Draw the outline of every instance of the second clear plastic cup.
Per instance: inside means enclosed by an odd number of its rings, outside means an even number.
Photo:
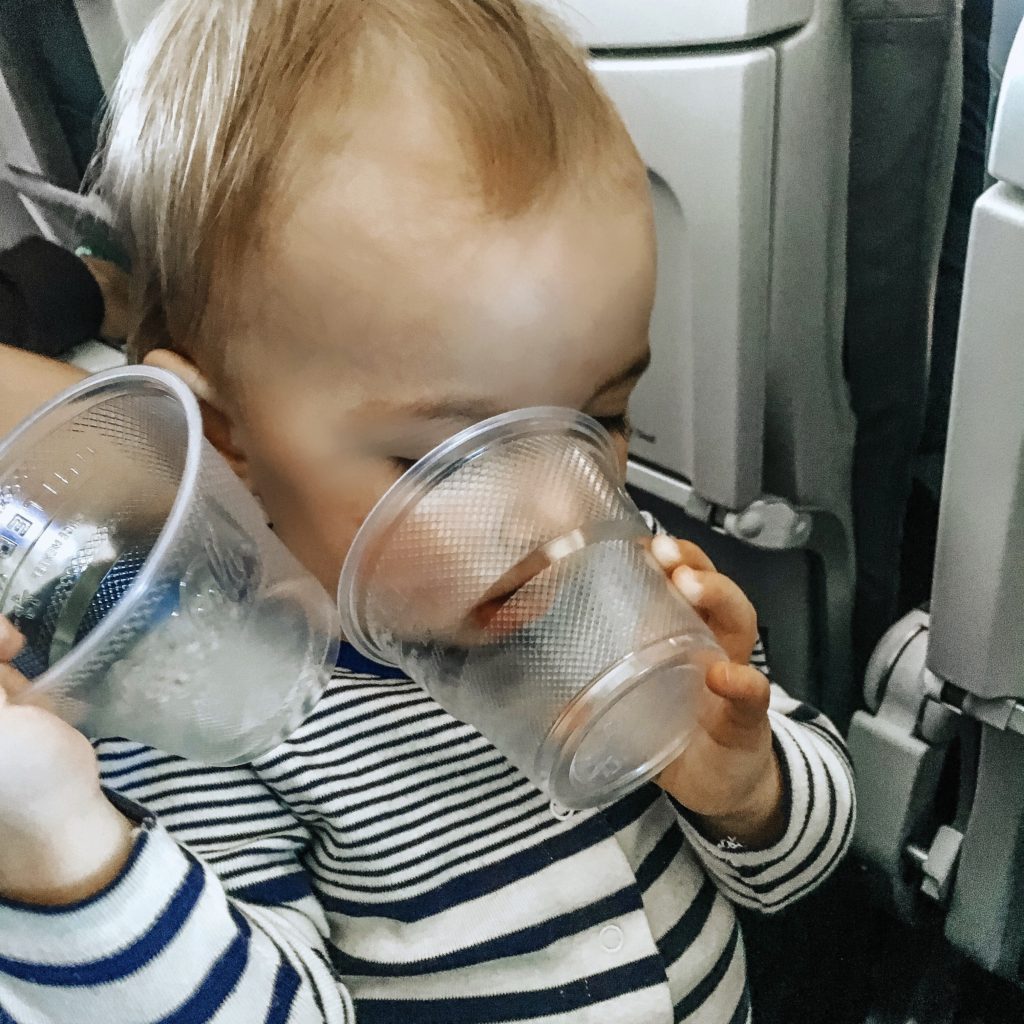
[[[365,657],[402,668],[454,716],[473,725],[551,797],[571,809],[606,805],[655,776],[684,750],[695,724],[696,704],[709,663],[724,657],[704,623],[670,583],[650,553],[651,531],[622,486],[611,439],[594,420],[570,409],[540,408],[507,413],[461,432],[421,460],[385,495],[362,526],[345,563],[338,593],[343,632]]]
[[[0,611],[22,631],[27,643],[15,663],[33,683],[20,699],[40,702],[91,736],[123,736],[202,761],[226,764],[249,762],[280,743],[303,722],[326,686],[337,655],[339,629],[334,601],[270,531],[259,505],[204,437],[199,405],[181,381],[162,371],[136,367],[97,374],[57,397],[0,444]]]

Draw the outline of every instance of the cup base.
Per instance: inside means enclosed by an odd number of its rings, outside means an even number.
[[[690,635],[665,639],[632,654],[595,679],[565,707],[538,752],[535,775],[544,781],[551,797],[567,808],[579,810],[607,806],[652,779],[680,755],[688,743],[696,722],[696,705],[709,665],[721,654],[702,645]]]

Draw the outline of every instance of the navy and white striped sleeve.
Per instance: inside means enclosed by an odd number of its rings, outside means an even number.
[[[137,787],[156,802],[174,801],[178,815],[170,824],[108,789],[111,800],[140,825],[131,856],[117,879],[97,895],[70,907],[42,908],[0,901],[0,1021],[4,1024],[50,1024],[60,1020],[81,1024],[207,1024],[351,1024],[354,1018],[350,998],[335,976],[326,952],[327,923],[298,858],[300,830],[292,817],[264,788],[265,800],[254,797],[254,776],[246,769],[208,770],[137,747],[133,765],[142,769]]]
[[[723,894],[740,906],[776,913],[818,886],[835,868],[848,849],[852,837],[856,811],[852,764],[843,740],[827,718],[773,685],[769,712],[775,750],[783,777],[787,829],[780,840],[768,849],[745,850],[728,841],[716,843],[705,836],[685,809],[677,805],[681,826],[690,843]],[[771,678],[763,644],[759,637],[749,663]],[[648,512],[641,513],[653,533],[666,532],[659,522]]]
[[[775,750],[783,775],[786,827],[780,841],[765,849],[747,850],[728,840],[716,843],[706,837],[685,812],[680,814],[681,827],[698,856],[725,896],[740,906],[776,913],[818,886],[835,868],[849,848],[855,820],[855,796],[851,762],[842,739],[827,718],[773,685],[769,712]]]

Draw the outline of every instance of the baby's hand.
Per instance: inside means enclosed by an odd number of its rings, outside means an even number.
[[[709,558],[697,545],[662,534],[652,539],[652,554],[668,575],[675,586],[694,608],[710,629],[731,662],[747,666],[758,637],[757,614],[752,604],[737,584],[717,571]]]
[[[729,659],[711,665],[698,704],[698,725],[685,752],[658,777],[659,784],[676,800],[703,819],[704,830],[717,839],[733,839],[745,845],[767,845],[779,838],[783,829],[781,772],[774,752],[768,710],[771,689],[767,678],[748,663],[757,639],[757,616],[753,607],[737,584],[717,572],[705,553],[692,544],[661,535],[653,540],[652,553],[677,587],[706,622]]]
[[[90,743],[78,732],[40,706],[14,702],[22,697],[29,682],[10,664],[23,646],[23,639],[5,618],[0,617],[0,896],[36,904],[65,904],[85,898],[105,886],[119,871],[131,848],[131,824],[107,801],[100,788],[96,759]]]

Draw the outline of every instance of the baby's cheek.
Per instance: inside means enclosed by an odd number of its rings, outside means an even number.
[[[280,466],[255,463],[253,467],[253,481],[277,536],[292,553],[321,583],[333,597],[336,591],[344,558],[361,523],[376,500],[376,491],[371,482],[336,473],[322,466],[311,466],[305,469],[297,462],[286,469]]]

